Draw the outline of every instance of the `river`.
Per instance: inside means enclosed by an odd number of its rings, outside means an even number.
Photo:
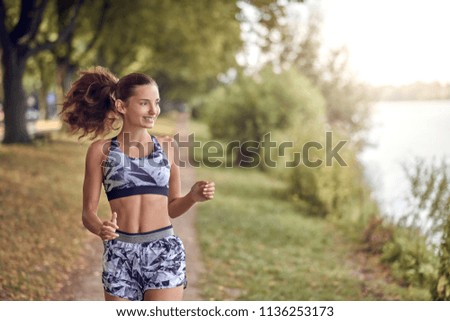
[[[412,101],[390,102],[378,102],[372,105],[372,127],[368,134],[370,144],[359,156],[364,166],[366,175],[383,212],[389,216],[398,217],[405,207],[404,198],[408,188],[408,182],[402,164],[410,164],[418,157],[430,162],[443,159],[450,160],[450,99],[440,101]]]

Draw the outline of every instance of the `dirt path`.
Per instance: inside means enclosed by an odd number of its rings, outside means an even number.
[[[86,237],[85,254],[74,274],[70,275],[65,285],[62,289],[53,299],[57,300],[94,301],[103,300],[103,290],[101,280],[102,260],[103,244],[98,238],[86,232]],[[188,286],[184,294],[184,300],[202,300],[198,286],[198,282],[203,269],[200,250],[197,241],[195,229],[195,222],[196,212],[194,207],[182,216],[174,220],[173,223],[176,234],[183,240],[186,249],[187,257],[187,266]],[[181,168],[182,188],[182,193],[187,193],[192,185],[195,181],[195,175],[194,168],[188,166]],[[187,141],[188,131],[188,113],[180,113],[177,123],[177,131],[180,135],[180,140]],[[187,160],[187,149],[181,149],[181,160]]]
[[[188,286],[185,291],[184,296],[184,300],[202,300],[198,286],[200,276],[204,271],[200,249],[198,244],[195,226],[196,214],[195,206],[185,214],[173,221],[174,229],[183,241],[185,246],[187,259],[187,268]],[[182,191],[183,195],[188,192],[196,180],[194,168],[189,165],[188,158],[188,150],[185,148],[180,148],[180,160],[186,163],[185,167],[181,166],[181,171]],[[180,113],[178,122],[177,123],[177,129],[180,136],[180,141],[188,141],[187,137],[189,133],[188,128],[188,113]]]

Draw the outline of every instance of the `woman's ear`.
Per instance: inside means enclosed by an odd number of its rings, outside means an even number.
[[[115,101],[115,105],[116,109],[119,113],[124,114],[126,113],[125,103],[120,99],[116,99]]]

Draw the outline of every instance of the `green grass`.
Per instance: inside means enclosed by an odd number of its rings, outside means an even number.
[[[206,271],[203,277],[202,288],[204,297],[209,300],[396,300],[430,300],[428,291],[423,289],[405,288],[381,278],[369,280],[358,279],[358,263],[352,259],[358,246],[351,238],[347,238],[335,225],[325,220],[304,215],[282,196],[286,184],[279,179],[256,170],[219,168],[215,169],[201,168],[197,174],[199,178],[210,179],[216,181],[216,196],[214,200],[198,206],[199,213],[197,225]]]

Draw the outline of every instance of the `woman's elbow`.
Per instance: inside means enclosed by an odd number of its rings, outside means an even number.
[[[178,212],[175,208],[171,208],[169,205],[169,208],[168,213],[169,217],[173,219],[178,217],[179,215],[180,217],[180,213],[178,213]]]
[[[87,228],[88,226],[88,220],[87,215],[83,212],[81,216],[81,220],[84,227]]]
[[[90,226],[92,226],[92,222],[94,214],[93,214],[88,211],[83,211],[82,214],[82,218],[81,216],[82,222],[84,226],[85,227],[89,229]]]
[[[169,211],[169,213],[168,213],[170,218],[174,219],[175,218],[178,216],[173,212],[175,211]]]

